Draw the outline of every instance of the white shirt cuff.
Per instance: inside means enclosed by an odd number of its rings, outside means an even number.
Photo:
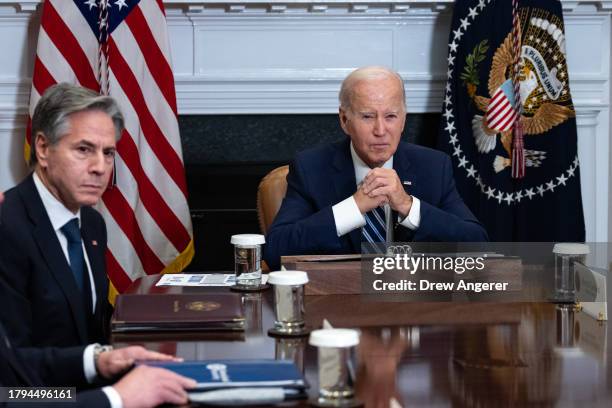
[[[88,383],[92,384],[97,377],[97,371],[95,366],[94,355],[94,350],[95,344],[89,344],[85,349],[83,355],[83,364],[85,377]]]
[[[418,229],[420,224],[420,200],[412,195],[412,204],[409,212],[407,216],[402,220],[400,220],[400,224],[405,227],[409,229],[414,230]]]
[[[366,223],[365,218],[361,213],[352,195],[346,199],[335,205],[332,208],[338,237],[342,236],[358,228],[363,227]]]
[[[102,388],[102,390],[106,395],[109,400],[111,408],[123,408],[123,404],[120,396],[116,389],[111,386],[107,386]]]

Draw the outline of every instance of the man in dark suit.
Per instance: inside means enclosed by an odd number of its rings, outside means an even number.
[[[289,167],[287,194],[266,238],[265,260],[273,270],[279,268],[280,255],[334,253],[360,253],[362,242],[409,241],[487,241],[487,234],[478,221],[464,204],[455,187],[450,158],[441,152],[400,141],[406,118],[404,82],[396,72],[383,67],[366,67],[355,70],[343,82],[339,96],[340,102],[339,115],[341,127],[350,138],[338,143],[318,147],[299,153]]]
[[[97,353],[95,349],[100,345],[79,346],[67,348],[14,348],[1,320],[0,322],[0,387],[16,387],[47,386],[89,388],[93,381],[107,383],[130,370],[135,360],[155,360],[160,361],[177,360],[171,356],[146,350],[138,345],[115,350],[106,348]],[[157,367],[138,366],[113,385],[77,393],[76,403],[70,402],[63,404],[55,402],[47,404],[52,407],[66,406],[71,407],[152,407],[165,403],[184,404],[188,401],[185,389],[196,387],[195,381]],[[9,287],[1,276],[6,276],[6,269],[0,257],[0,297],[4,305],[13,304],[14,299],[20,297],[13,288]],[[0,191],[0,206],[5,198]],[[17,402],[8,406],[23,406]]]
[[[0,257],[4,260],[7,270],[4,277],[19,295],[15,304],[3,306],[2,316],[5,326],[15,344],[21,346],[69,346],[106,341],[110,307],[108,303],[108,282],[105,270],[106,228],[101,215],[90,206],[97,203],[106,188],[112,171],[116,144],[123,128],[123,118],[115,101],[111,98],[74,85],[60,84],[48,89],[37,104],[32,119],[32,139],[31,164],[35,170],[24,181],[7,192],[0,219]]]

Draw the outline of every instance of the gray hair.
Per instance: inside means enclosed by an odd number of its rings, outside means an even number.
[[[108,96],[100,95],[89,89],[66,83],[61,83],[48,88],[36,105],[32,118],[30,164],[34,165],[37,161],[35,143],[37,133],[43,133],[51,145],[57,144],[61,138],[69,132],[69,119],[72,114],[87,111],[100,111],[105,113],[112,119],[115,130],[115,140],[119,140],[124,127],[124,118],[116,101]]]
[[[406,97],[403,79],[401,77],[398,73],[388,67],[380,66],[365,66],[357,69],[353,71],[343,80],[339,94],[339,99],[340,107],[345,110],[350,109],[355,85],[359,82],[363,80],[384,78],[385,77],[393,77],[397,79],[399,88],[401,89],[402,97],[402,104],[405,110],[406,108]]]

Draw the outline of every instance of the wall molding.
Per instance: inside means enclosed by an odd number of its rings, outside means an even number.
[[[290,1],[270,0],[215,1],[211,0],[165,0],[179,114],[333,114],[337,112],[337,95],[342,79],[355,67],[374,63],[392,66],[401,73],[406,82],[408,110],[414,113],[440,112],[445,82],[447,43],[454,0],[294,0]],[[604,242],[609,240],[610,198],[610,81],[612,0],[589,1],[561,0],[564,9],[571,91],[577,114],[579,152],[582,169],[581,176],[588,240]],[[21,134],[29,99],[32,64],[38,29],[41,0],[0,1],[0,46],[3,61],[0,65],[0,153],[17,149],[14,139]],[[0,191],[12,185],[19,179],[14,166],[0,160]]]

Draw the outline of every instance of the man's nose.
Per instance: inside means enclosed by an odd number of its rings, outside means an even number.
[[[91,173],[100,174],[98,175],[104,174],[107,165],[105,156],[103,151],[99,151],[94,154],[91,158],[90,162],[89,169]]]
[[[384,135],[385,127],[384,120],[385,119],[381,117],[377,117],[375,120],[374,129],[374,134],[378,136],[380,136]]]

